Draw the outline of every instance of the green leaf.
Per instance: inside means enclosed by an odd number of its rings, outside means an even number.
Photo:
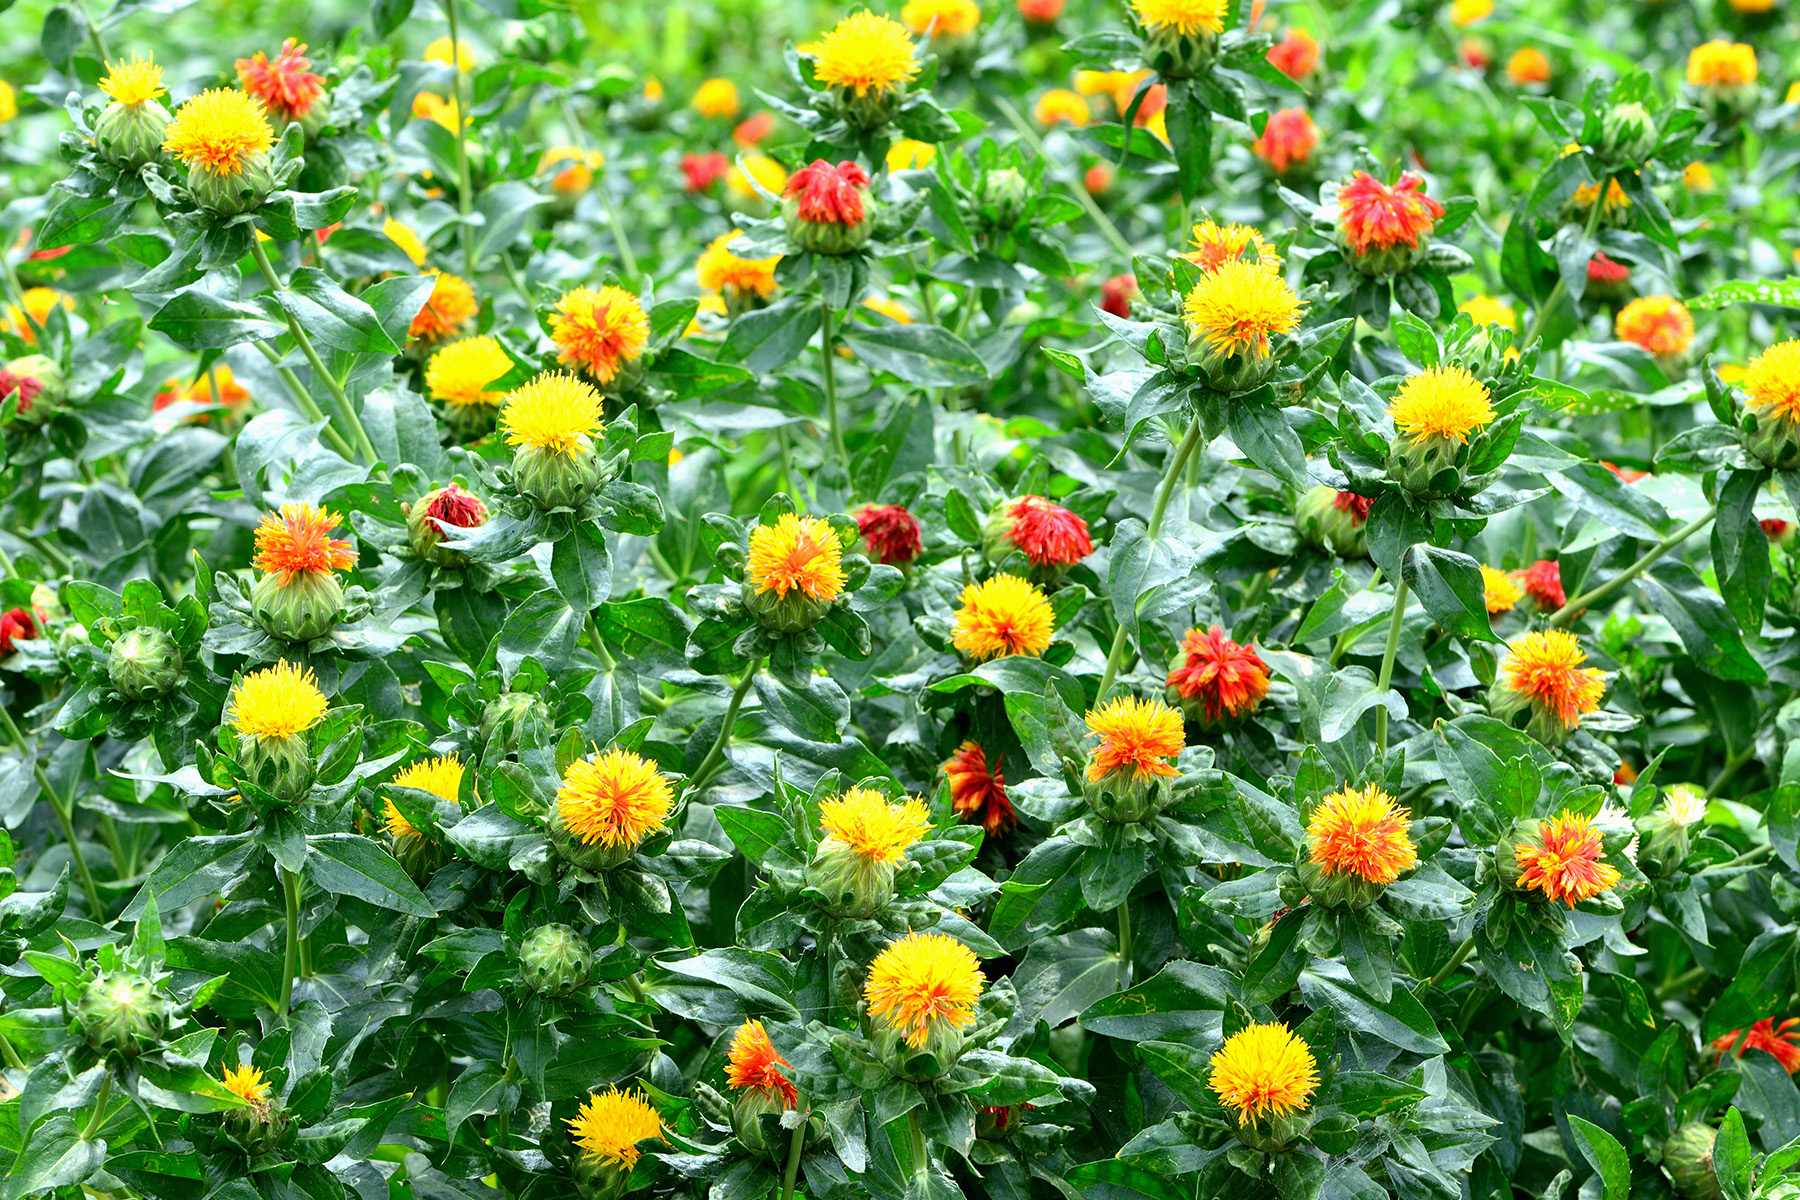
[[[1601,1200],[1626,1200],[1630,1190],[1630,1159],[1624,1147],[1608,1131],[1570,1112],[1567,1119],[1576,1137],[1578,1149],[1600,1176],[1604,1186]]]
[[[925,324],[874,326],[850,323],[838,330],[838,338],[872,369],[889,372],[905,382],[920,386],[964,386],[982,383],[988,379],[988,371],[980,356],[955,334],[938,326]]]
[[[1660,614],[1673,625],[1685,649],[1702,669],[1722,679],[1758,684],[1767,678],[1765,671],[1745,645],[1743,637],[1723,600],[1685,563],[1664,559],[1639,578],[1652,610]]]
[[[274,299],[307,333],[316,343],[354,353],[398,353],[400,348],[384,329],[376,312],[365,301],[350,295],[320,269],[303,267],[294,271],[286,288],[275,292]]]
[[[248,341],[272,339],[286,332],[285,324],[274,321],[258,306],[224,298],[195,285],[175,294],[150,321],[147,327],[162,333],[185,350],[225,349]]]
[[[306,840],[308,851],[305,869],[309,878],[327,891],[359,898],[387,909],[423,918],[435,917],[436,910],[392,856],[368,838],[354,834],[310,834]]]
[[[1764,931],[1746,948],[1724,991],[1707,1010],[1704,1037],[1709,1041],[1730,1031],[1745,1028],[1780,1011],[1786,997],[1793,989],[1795,977],[1795,932],[1790,927]]]
[[[1336,1016],[1341,1027],[1377,1037],[1409,1052],[1425,1055],[1444,1053],[1449,1049],[1423,1005],[1405,988],[1395,989],[1387,1002],[1381,1004],[1360,989],[1341,965],[1327,960],[1318,960],[1300,973],[1299,984],[1303,998],[1311,1008],[1329,1008]]]
[[[831,679],[810,673],[803,676],[804,686],[798,687],[765,669],[757,673],[754,682],[755,690],[765,709],[782,725],[796,735],[809,741],[831,743],[837,742],[849,722],[850,704],[842,689]]]
[[[1403,561],[1404,580],[1439,625],[1454,635],[1468,639],[1498,643],[1502,641],[1492,630],[1485,600],[1485,585],[1479,564],[1466,554],[1426,544],[1418,544],[1408,548]]]
[[[773,371],[793,361],[820,329],[821,315],[818,305],[801,297],[789,296],[766,308],[745,313],[734,319],[720,353],[743,363],[752,371],[764,373]]]
[[[1710,310],[1737,304],[1757,304],[1800,308],[1800,279],[1787,278],[1776,280],[1733,280],[1716,285],[1706,292],[1687,301],[1687,307],[1693,310]]]

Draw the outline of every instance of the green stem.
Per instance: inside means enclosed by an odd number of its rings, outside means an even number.
[[[301,898],[301,875],[282,866],[279,871],[283,885],[286,911],[286,930],[283,974],[278,1006],[278,1018],[285,1024],[290,1013],[294,979],[296,973],[299,942],[299,913]]]
[[[1148,538],[1153,545],[1159,533],[1173,492],[1182,475],[1185,464],[1198,447],[1203,435],[1201,422],[1196,418],[1190,424],[1182,440],[1172,453],[1157,494],[1146,531]],[[1096,703],[1104,701],[1123,661],[1128,637],[1125,627],[1121,624],[1115,633],[1096,697]]]
[[[1704,967],[1697,966],[1671,979],[1656,990],[1656,998],[1659,1002],[1685,991],[1708,977],[1709,973]]]
[[[1088,213],[1102,233],[1126,261],[1130,262],[1133,252],[1132,247],[1083,186],[1076,181],[1064,181],[1066,189]],[[1006,98],[996,95],[991,98],[1001,113],[1040,158],[1048,158],[1042,140]]]
[[[472,179],[468,159],[466,139],[469,117],[460,54],[459,15],[458,0],[443,0],[447,18],[453,73],[452,93],[457,113],[457,127],[455,139],[456,164],[458,173],[458,207],[462,219],[459,232],[463,258],[464,274],[472,284],[476,266],[473,245],[473,230],[470,220],[472,209]]]
[[[930,1162],[928,1148],[916,1106],[908,1111],[907,1119],[910,1138],[913,1171],[915,1178],[922,1179],[928,1174]]]
[[[3,1057],[6,1067],[15,1070],[24,1070],[26,1065],[11,1042],[4,1034],[0,1032],[0,1057]]]
[[[0,704],[0,719],[9,737],[23,756],[31,757],[35,777],[46,801],[50,804],[58,819],[69,847],[77,875],[89,900],[93,920],[99,922],[105,920],[105,909],[89,866],[80,852],[73,821],[73,795],[65,802],[56,791],[43,768],[40,756],[31,754],[24,736],[4,704]]]
[[[1124,975],[1124,987],[1131,987],[1133,956],[1133,932],[1128,897],[1117,907],[1118,937],[1118,949]]]
[[[822,302],[821,348],[822,352],[822,381],[826,399],[830,439],[835,453],[844,471],[846,480],[845,487],[849,489],[850,462],[843,436],[835,379],[833,313],[830,304]]]
[[[325,366],[309,337],[292,314],[282,309],[289,330],[316,376],[323,381],[350,427],[351,436],[370,464],[374,465],[379,458],[357,413],[337,379]],[[270,288],[277,292],[286,291],[285,286],[275,272],[260,241],[252,237],[251,244],[253,257]]]
[[[696,790],[709,781],[724,759],[724,754],[731,737],[736,718],[746,695],[762,662],[760,657],[753,660],[736,686],[725,714],[719,734],[692,776],[691,787]]]
[[[610,188],[607,183],[606,167],[604,162],[594,184],[604,209],[617,246],[621,271],[635,286],[640,274],[639,264],[630,243],[626,228]],[[565,122],[570,130],[573,143],[585,154],[588,148],[584,127],[577,120],[570,97],[564,94],[560,103]]]
[[[1709,506],[1705,513],[1677,530],[1620,573],[1597,587],[1571,600],[1549,618],[1549,624],[1554,627],[1568,624],[1584,609],[1589,607],[1639,576],[1669,551],[1678,546],[1713,520],[1717,510],[1716,504]]]
[[[353,463],[357,453],[337,430],[318,406],[292,369],[282,365],[282,357],[264,342],[258,341],[252,343],[275,368],[284,381],[304,416],[310,422],[324,422],[322,437],[345,459]]]
[[[626,978],[627,985],[634,999],[640,1003],[648,1003],[648,995],[643,980],[642,971],[633,973]]]
[[[1382,696],[1382,702],[1376,709],[1376,738],[1379,750],[1385,754],[1388,744],[1388,711],[1384,696],[1390,686],[1404,620],[1404,616],[1408,595],[1408,588],[1404,579],[1396,580],[1396,592],[1389,625],[1388,636],[1377,682],[1377,693]]]
[[[95,1103],[94,1110],[80,1136],[80,1140],[84,1142],[93,1140],[103,1126],[111,1094],[113,1080],[110,1071],[104,1075]]]
[[[1475,947],[1475,938],[1471,935],[1460,943],[1451,957],[1429,980],[1429,985],[1434,988],[1439,988],[1447,978],[1463,965]]]
[[[806,1116],[803,1112],[791,1136],[783,1177],[782,1200],[792,1200],[794,1194],[806,1133],[809,1123]]]
[[[1768,856],[1773,850],[1773,846],[1769,844],[1764,844],[1753,848],[1723,863],[1715,864],[1706,868],[1704,872],[1721,871],[1753,864]]]
[[[1519,345],[1520,352],[1535,344],[1541,335],[1551,312],[1567,291],[1566,277],[1560,273],[1551,293],[1539,308],[1524,339]],[[1591,245],[1595,236],[1599,220],[1603,210],[1607,191],[1612,181],[1612,175],[1608,171],[1600,181],[1599,188],[1587,219],[1583,240]]]
[[[86,0],[77,0],[77,6],[88,28],[90,38],[102,62],[103,67],[109,65],[111,58],[108,45],[98,23],[93,16]]]

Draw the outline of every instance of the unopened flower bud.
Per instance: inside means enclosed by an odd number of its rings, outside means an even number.
[[[0,402],[10,394],[17,394],[17,413],[15,419],[19,424],[37,426],[48,422],[61,408],[68,398],[66,378],[60,363],[42,354],[30,354],[10,361],[0,372]]]
[[[498,742],[505,751],[510,752],[518,748],[521,734],[529,723],[538,722],[547,727],[553,718],[548,705],[536,694],[525,692],[505,692],[485,704],[480,723],[480,733],[485,742]]]
[[[1344,558],[1367,557],[1366,525],[1368,513],[1373,503],[1373,499],[1321,485],[1308,490],[1297,503],[1295,515],[1296,528],[1302,539],[1316,548],[1329,550]]]
[[[1702,1122],[1692,1121],[1679,1127],[1664,1143],[1662,1163],[1678,1194],[1685,1200],[1724,1200],[1714,1167],[1714,1148],[1716,1130]]]
[[[1692,847],[1692,833],[1704,820],[1708,805],[1707,797],[1691,784],[1677,784],[1665,789],[1662,805],[1637,821],[1640,844],[1636,860],[1641,870],[1650,878],[1664,878],[1678,871],[1685,863]]]
[[[522,941],[519,954],[521,979],[525,986],[538,993],[553,996],[564,995],[581,987],[588,979],[592,963],[592,950],[576,929],[564,924],[547,924],[531,930]]]
[[[983,225],[994,231],[1007,231],[1017,226],[1032,198],[1031,185],[1022,172],[1015,168],[996,168],[986,171],[980,182],[977,199],[978,215]]]
[[[103,974],[85,986],[72,1016],[91,1048],[101,1053],[133,1059],[161,1038],[172,1023],[173,1005],[152,979],[128,970]]]
[[[141,627],[129,631],[115,641],[109,651],[107,665],[110,679],[117,690],[134,699],[153,697],[167,692],[180,679],[184,665],[182,653],[167,632],[155,627]]]
[[[1642,103],[1633,102],[1612,105],[1603,116],[1600,152],[1615,161],[1636,163],[1644,159],[1655,146],[1657,134],[1654,119]]]
[[[95,142],[101,157],[114,166],[126,170],[134,169],[154,160],[159,156],[170,118],[169,111],[153,98],[137,105],[109,104],[94,122]]]
[[[408,537],[414,552],[424,561],[442,567],[467,565],[467,557],[461,552],[444,546],[446,526],[461,529],[477,528],[486,523],[489,511],[478,497],[454,483],[442,488],[433,490],[406,507]]]
[[[253,587],[251,597],[252,610],[258,621],[271,636],[290,642],[306,642],[325,635],[335,627],[344,608],[344,588],[336,576],[328,573],[306,573],[295,575],[284,585],[277,574],[264,574]]]

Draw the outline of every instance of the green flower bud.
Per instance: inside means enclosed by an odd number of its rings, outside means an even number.
[[[62,408],[69,396],[66,377],[59,363],[43,354],[30,354],[10,361],[0,372],[0,401],[13,392],[17,397],[16,422],[21,425],[38,426],[45,424]]]
[[[894,897],[897,864],[868,856],[837,839],[828,837],[820,842],[806,868],[806,883],[826,897],[821,904],[830,915],[841,918],[864,919],[875,916],[888,906]]]
[[[977,197],[978,212],[983,225],[994,231],[1010,230],[1017,226],[1033,197],[1032,186],[1023,173],[1016,168],[997,168],[986,171],[980,182]]]
[[[1749,407],[1741,416],[1739,426],[1742,444],[1750,454],[1774,470],[1789,470],[1800,468],[1800,425],[1776,407]]]
[[[127,632],[114,642],[108,653],[107,665],[110,679],[117,690],[131,698],[147,698],[165,693],[180,679],[184,664],[180,649],[165,631],[154,627],[141,627]]]
[[[522,731],[528,720],[534,719],[548,726],[553,718],[548,705],[536,694],[525,692],[506,692],[496,697],[485,706],[480,723],[481,736],[486,743],[498,740],[504,751],[510,752],[517,749]]]
[[[929,1082],[942,1077],[954,1068],[969,1043],[965,1032],[947,1020],[933,1019],[922,1045],[915,1047],[908,1042],[903,1030],[878,1021],[873,1022],[868,1035],[873,1052],[895,1078],[912,1082]]]
[[[1143,775],[1127,768],[1110,772],[1099,780],[1083,777],[1083,793],[1090,809],[1104,820],[1118,824],[1136,824],[1150,821],[1168,807],[1173,800],[1170,778],[1158,775]]]
[[[888,124],[899,110],[906,97],[908,87],[904,81],[899,81],[886,88],[871,87],[861,91],[848,87],[834,86],[829,89],[830,107],[852,128],[865,131],[878,129]]]
[[[1697,1121],[1681,1125],[1663,1145],[1663,1167],[1683,1200],[1723,1200],[1723,1193],[1714,1170],[1714,1147],[1716,1132],[1712,1127]]]
[[[1637,822],[1640,843],[1636,861],[1643,872],[1651,878],[1665,878],[1679,870],[1685,863],[1692,848],[1691,831],[1704,821],[1708,803],[1703,793],[1690,784],[1677,784],[1665,790],[1662,804]]]
[[[86,626],[76,623],[70,623],[62,628],[57,636],[57,643],[59,650],[66,652],[78,645],[90,644],[90,635]]]
[[[627,1193],[630,1170],[609,1160],[580,1155],[571,1162],[571,1171],[577,1192],[583,1200],[619,1200]]]
[[[1638,162],[1644,159],[1655,146],[1657,135],[1654,118],[1642,103],[1633,102],[1612,105],[1603,116],[1600,153],[1616,161]]]
[[[1235,1124],[1233,1128],[1238,1140],[1247,1147],[1265,1153],[1274,1153],[1285,1151],[1304,1138],[1311,1130],[1317,1117],[1311,1107],[1303,1110],[1282,1115],[1268,1115],[1252,1121]]]
[[[1342,558],[1367,557],[1366,522],[1372,499],[1341,491],[1321,484],[1307,491],[1296,505],[1296,530],[1304,541],[1316,548],[1329,549]]]
[[[533,991],[550,996],[565,995],[581,987],[588,979],[592,962],[592,950],[577,930],[565,924],[548,924],[531,930],[522,941],[519,955],[522,982]]]
[[[101,157],[114,166],[124,170],[133,170],[158,158],[171,116],[167,109],[154,98],[135,104],[110,103],[94,123],[95,144]]]
[[[578,508],[599,487],[601,463],[592,439],[586,435],[578,435],[567,452],[550,447],[522,444],[515,447],[512,467],[514,482],[520,493],[541,509]]]
[[[161,1039],[173,1022],[174,1006],[153,980],[128,969],[101,975],[86,985],[72,1015],[75,1023],[92,1048],[101,1053],[133,1058]]]
[[[331,571],[299,571],[293,573],[284,585],[276,572],[264,573],[253,586],[251,597],[252,611],[259,623],[272,636],[288,642],[306,642],[325,635],[335,628],[344,611],[344,588],[338,578]]]
[[[317,768],[308,733],[302,732],[286,736],[239,735],[236,758],[248,782],[268,792],[285,803],[294,803],[304,798],[312,786]]]
[[[1424,498],[1440,497],[1455,491],[1462,481],[1458,467],[1467,445],[1460,441],[1428,434],[1423,436],[1402,436],[1391,448],[1387,468],[1389,478],[1416,496]]]
[[[187,188],[200,208],[221,217],[237,216],[254,210],[262,205],[275,186],[270,157],[268,151],[257,151],[244,159],[240,170],[236,174],[220,175],[198,162],[189,168]]]
[[[1178,27],[1167,25],[1147,30],[1144,62],[1166,79],[1191,79],[1204,73],[1214,60],[1218,44],[1218,34],[1203,28],[1191,33],[1182,33]]]
[[[773,1154],[777,1148],[764,1135],[761,1118],[765,1115],[779,1115],[787,1109],[781,1098],[766,1089],[753,1088],[738,1092],[732,1107],[730,1121],[734,1134],[748,1149],[758,1153]],[[786,1151],[784,1138],[779,1149]]]

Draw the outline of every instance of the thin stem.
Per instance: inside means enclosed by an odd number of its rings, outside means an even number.
[[[0,1032],[0,1057],[2,1057],[7,1068],[15,1070],[24,1070],[26,1065],[16,1049],[4,1034]]]
[[[278,1007],[278,1018],[285,1024],[290,1013],[294,979],[296,974],[299,939],[299,913],[301,898],[301,875],[282,866],[279,870],[284,890],[286,913],[286,930],[283,974]]]
[[[809,1122],[805,1113],[800,1113],[800,1119],[791,1136],[783,1177],[782,1200],[792,1200],[794,1193],[807,1129]]]
[[[1124,975],[1124,987],[1129,987],[1131,983],[1133,959],[1133,931],[1129,906],[1129,896],[1117,907],[1118,935],[1118,949]]]
[[[1188,459],[1196,450],[1202,438],[1202,423],[1196,418],[1190,424],[1182,440],[1172,453],[1157,494],[1146,531],[1148,538],[1153,545],[1159,533],[1173,492]],[[1125,627],[1121,624],[1115,633],[1096,698],[1097,702],[1104,701],[1123,661],[1128,637]]]
[[[1729,755],[1727,760],[1715,775],[1705,793],[1708,799],[1715,797],[1729,780],[1734,776],[1738,769],[1754,756],[1754,745],[1745,748],[1742,752]]]
[[[107,42],[98,22],[94,18],[86,0],[77,0],[77,6],[88,28],[90,38],[104,66],[110,65],[111,56]]]
[[[596,176],[594,185],[606,214],[609,226],[617,245],[620,269],[630,282],[636,283],[641,272],[623,221],[612,193],[608,185],[604,162],[600,173]],[[585,155],[588,145],[584,129],[577,119],[569,96],[565,94],[560,102],[565,122],[570,129],[572,141]]]
[[[1677,530],[1612,579],[1571,600],[1549,618],[1549,624],[1554,627],[1568,624],[1584,609],[1589,607],[1639,576],[1669,551],[1678,546],[1713,520],[1717,510],[1716,504],[1709,506],[1705,513]]]
[[[1723,863],[1715,864],[1706,868],[1703,873],[1731,869],[1752,864],[1761,860],[1773,852],[1773,844],[1764,844],[1753,848]]]
[[[357,413],[337,379],[325,366],[309,337],[292,314],[282,309],[288,328],[316,376],[324,382],[349,425],[352,438],[372,466],[379,458]],[[259,240],[252,238],[251,243],[253,257],[270,288],[277,292],[286,291],[285,286],[275,272]]]
[[[4,705],[0,703],[0,719],[9,737],[23,756],[30,757],[35,777],[46,801],[50,804],[58,819],[69,847],[76,873],[88,898],[94,921],[104,921],[105,909],[90,869],[80,851],[73,823],[73,795],[65,802],[56,791],[43,768],[40,756],[31,754],[24,736]]]
[[[455,140],[456,163],[458,174],[458,206],[461,217],[460,236],[465,276],[472,280],[476,267],[473,245],[473,230],[469,220],[472,212],[472,182],[466,143],[468,112],[460,54],[459,17],[458,0],[444,0],[450,40],[453,72],[452,92],[457,114],[457,128]]]
[[[696,790],[710,779],[723,761],[726,748],[731,738],[735,721],[744,699],[763,660],[758,658],[753,660],[736,686],[725,714],[719,734],[694,773],[691,785]]]
[[[910,1135],[913,1171],[915,1178],[923,1179],[928,1173],[930,1161],[928,1148],[916,1106],[907,1112],[908,1127]]]
[[[283,379],[306,419],[313,422],[325,422],[322,435],[340,455],[348,461],[353,462],[357,453],[336,429],[318,406],[292,369],[282,365],[282,357],[264,342],[257,341],[252,343],[275,368]]]
[[[1567,291],[1566,277],[1560,273],[1551,293],[1539,308],[1524,339],[1519,345],[1520,352],[1535,344],[1543,332],[1551,312]],[[1604,205],[1607,191],[1613,179],[1609,171],[1600,182],[1595,201],[1590,210],[1585,227],[1584,241],[1589,243],[1593,241]]]
[[[1102,233],[1128,263],[1133,253],[1132,247],[1083,186],[1075,181],[1064,181],[1066,189],[1088,213]],[[990,98],[1002,114],[1039,157],[1047,158],[1043,141],[1005,97],[995,95]]]
[[[1383,658],[1377,682],[1377,693],[1382,696],[1382,702],[1376,709],[1376,738],[1379,750],[1385,754],[1388,744],[1388,711],[1384,696],[1390,686],[1404,620],[1404,616],[1408,595],[1408,586],[1403,578],[1396,581],[1396,591]]]
[[[1475,938],[1471,935],[1460,943],[1451,957],[1429,980],[1429,985],[1434,988],[1440,988],[1445,980],[1464,964],[1475,947]]]
[[[95,1102],[94,1110],[80,1136],[80,1140],[84,1142],[93,1140],[103,1126],[111,1094],[113,1081],[109,1070],[103,1077]]]
[[[1660,1002],[1689,989],[1709,976],[1707,969],[1701,966],[1696,966],[1670,980],[1656,990],[1656,999]]]
[[[850,461],[844,441],[835,381],[833,311],[830,305],[822,302],[821,346],[822,352],[822,381],[826,399],[830,438],[836,455],[845,473],[847,489],[849,487]]]

